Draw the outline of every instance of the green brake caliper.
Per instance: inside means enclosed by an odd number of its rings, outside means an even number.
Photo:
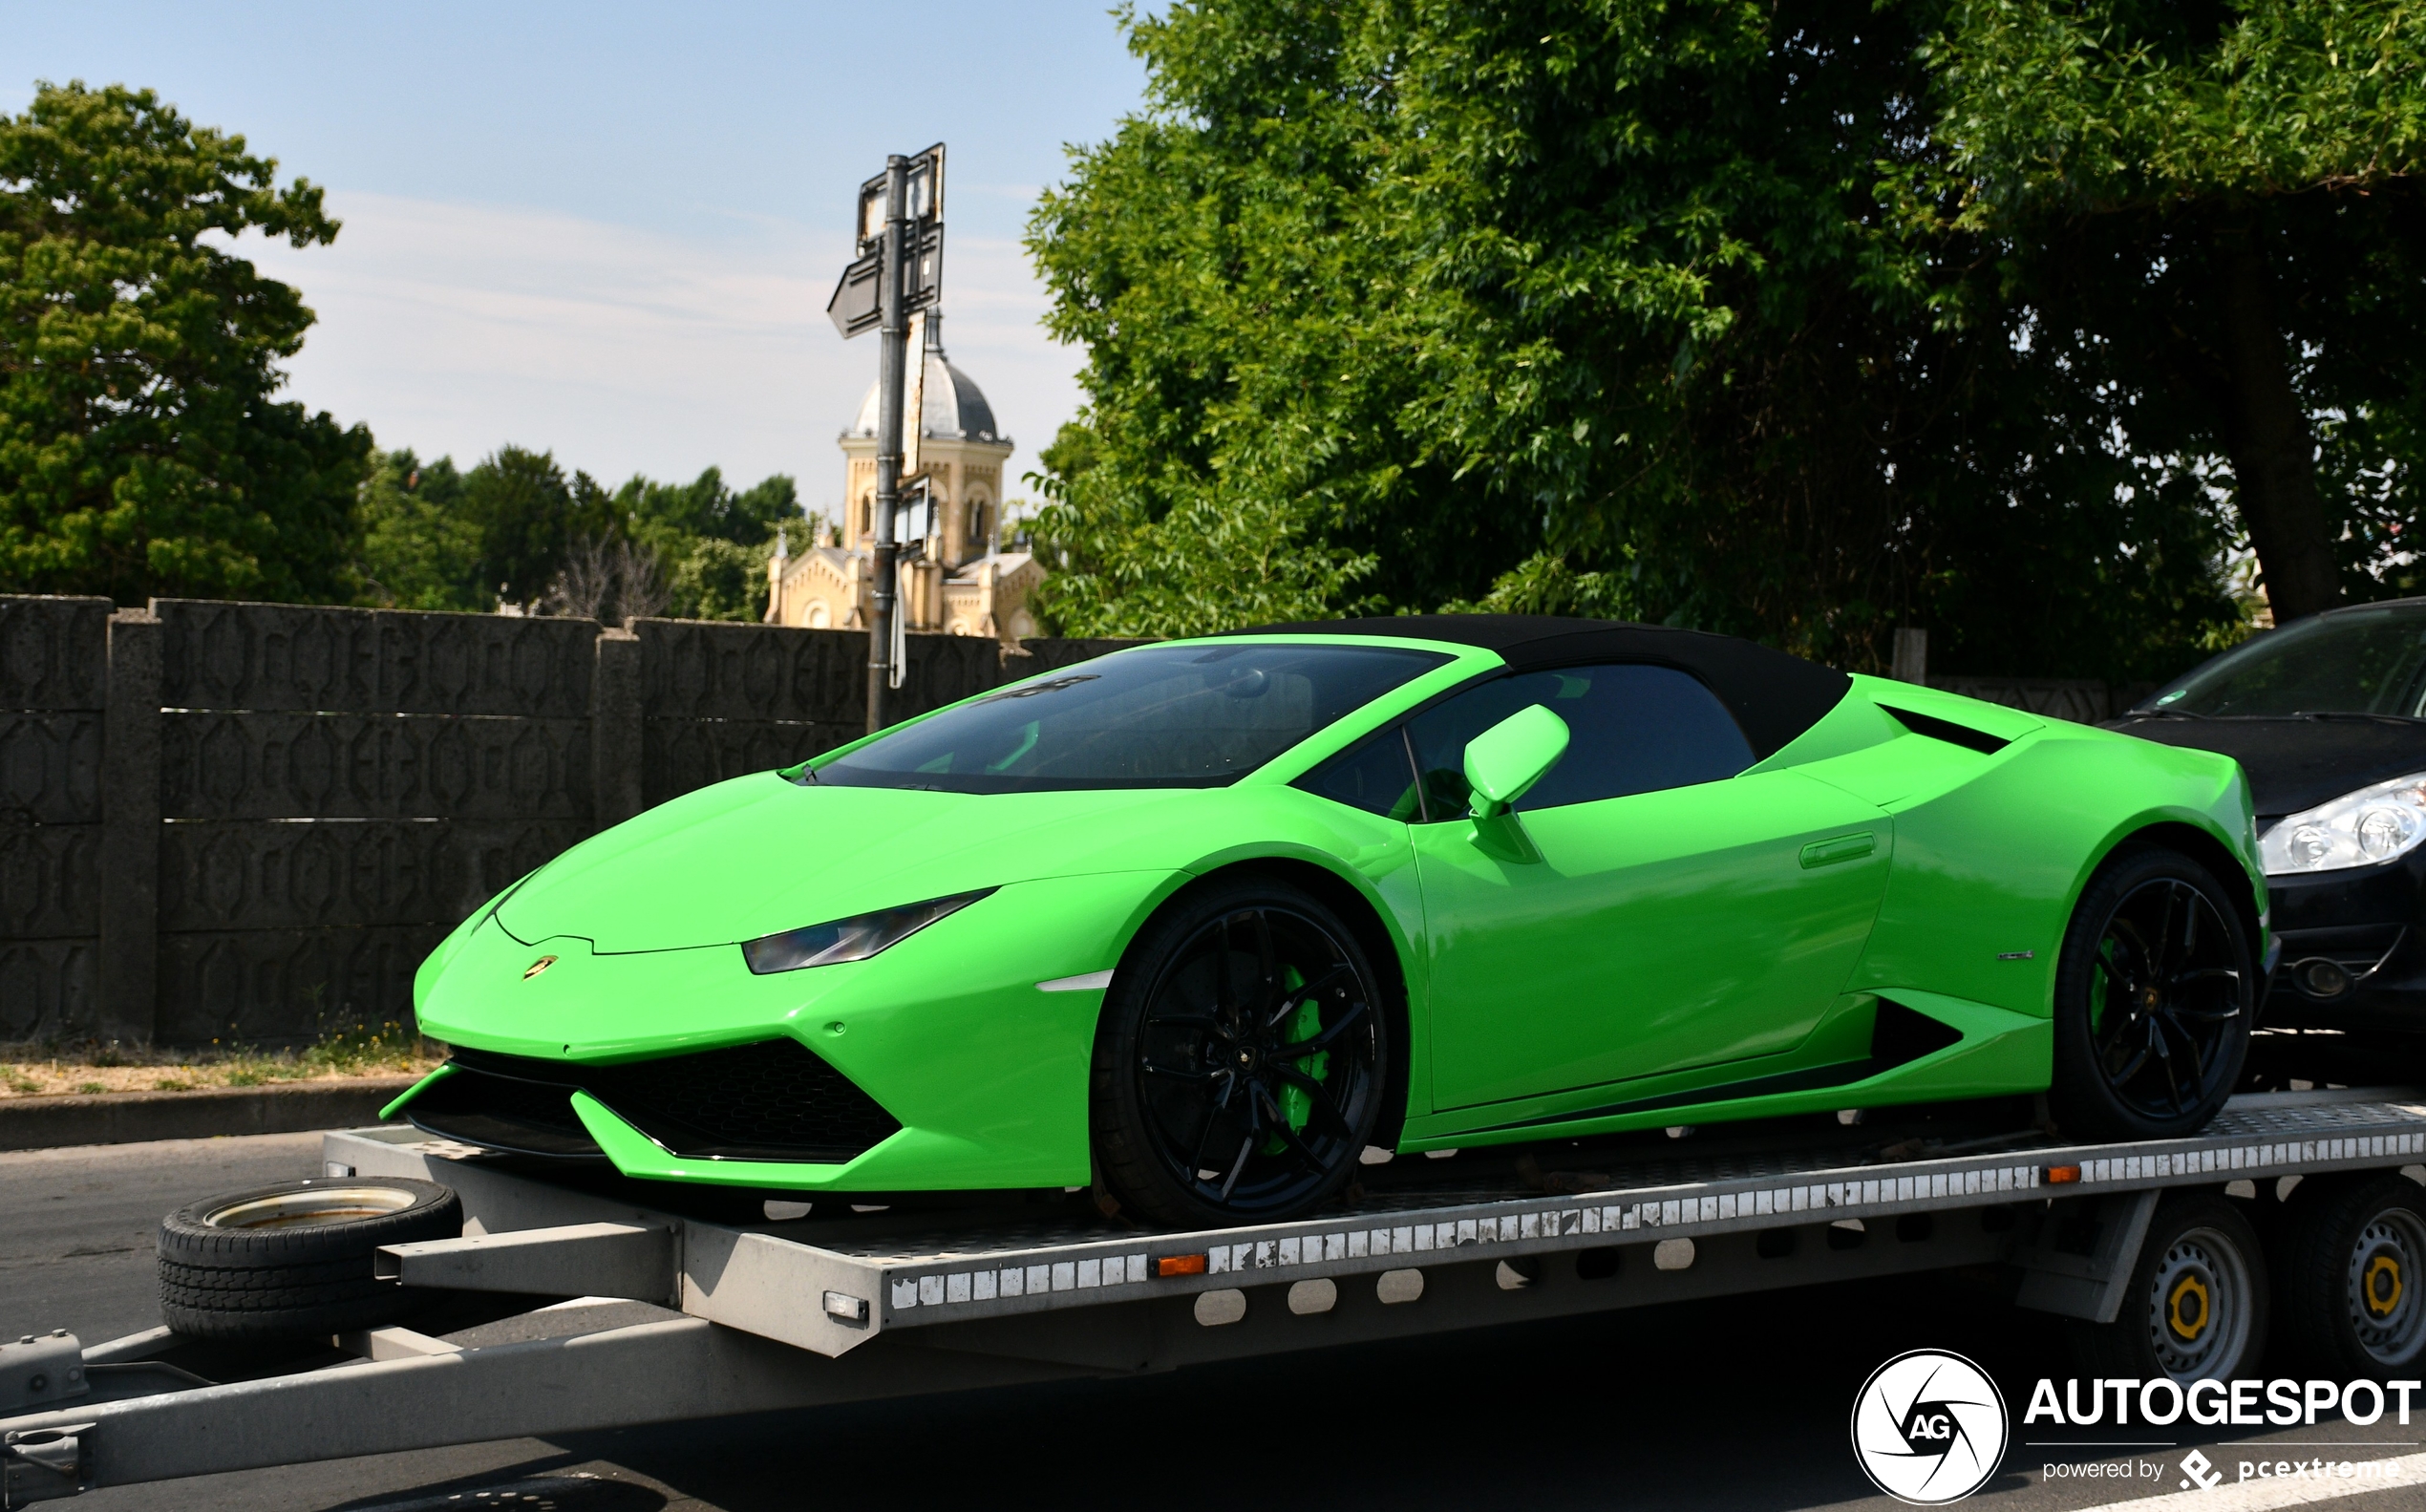
[[[1302,1132],[1310,1115],[1312,1098],[1303,1087],[1284,1084],[1279,1093],[1280,1111],[1291,1131]],[[1310,997],[1300,1004],[1287,1023],[1285,1032],[1290,1043],[1307,1041],[1320,1033],[1322,1027],[1318,1003]],[[1328,1053],[1324,1051],[1294,1061],[1297,1070],[1318,1082],[1327,1079]],[[1288,1147],[1276,1134],[1266,1144],[1264,1154],[1280,1154]],[[1293,967],[1287,969],[1287,986],[1291,991],[1303,986],[1305,978]]]

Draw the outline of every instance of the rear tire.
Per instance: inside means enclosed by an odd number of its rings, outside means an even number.
[[[2121,1141],[2187,1137],[2208,1123],[2235,1089],[2246,1058],[2255,1003],[2255,969],[2248,936],[2227,892],[2204,866],[2174,851],[2138,845],[2118,852],[2084,889],[2061,946],[2054,1000],[2052,1109],[2064,1133],[2075,1139]]]
[[[460,1236],[461,1203],[453,1189],[431,1182],[385,1178],[330,1178],[278,1183],[191,1203],[163,1218],[157,1244],[162,1320],[174,1332],[194,1338],[249,1342],[290,1341],[381,1326],[404,1316],[414,1305],[413,1293],[372,1275],[373,1252],[382,1246]]]
[[[2275,1298],[2287,1348],[2317,1376],[2338,1379],[2414,1377],[2426,1352],[2426,1189],[2399,1174],[2370,1174],[2353,1179],[2311,1178],[2299,1183],[2279,1218]]]
[[[1203,1227],[1300,1217],[1329,1202],[1351,1180],[1378,1124],[1393,1068],[1380,980],[1352,930],[1322,901],[1283,882],[1245,876],[1207,886],[1151,922],[1134,942],[1107,994],[1092,1066],[1091,1115],[1098,1177],[1122,1206],[1163,1225]]]
[[[2108,1325],[2072,1319],[2069,1342],[2084,1375],[2151,1380],[2163,1375],[2180,1383],[2250,1375],[2264,1352],[2269,1323],[2267,1271],[2256,1230],[2231,1201],[2210,1191],[2173,1194],[2160,1202],[2138,1257],[2116,1321]]]

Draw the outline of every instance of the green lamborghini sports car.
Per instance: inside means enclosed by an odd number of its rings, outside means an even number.
[[[2097,1139],[2181,1136],[2209,1119],[2237,1081],[2269,948],[2248,789],[2233,761],[1824,667],[1721,635],[1594,621],[1449,615],[1292,626],[1129,649],[947,707],[806,762],[694,791],[571,848],[466,920],[418,971],[419,1026],[455,1054],[394,1108],[441,1137],[527,1155],[609,1162],[627,1176],[811,1195],[1100,1186],[1135,1214],[1195,1227],[1303,1214],[1339,1192],[1370,1150],[1416,1152],[1735,1119],[2044,1092],[2066,1133]]]

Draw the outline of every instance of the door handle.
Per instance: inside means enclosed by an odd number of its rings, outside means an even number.
[[[1875,835],[1869,831],[1812,842],[1802,847],[1799,856],[1801,868],[1811,869],[1869,856],[1877,850]]]

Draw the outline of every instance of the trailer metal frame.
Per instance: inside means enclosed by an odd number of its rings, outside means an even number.
[[[391,1126],[324,1136],[328,1175],[430,1179],[461,1194],[465,1236],[381,1249],[377,1275],[459,1298],[487,1294],[501,1317],[568,1297],[633,1299],[679,1315],[603,1331],[468,1349],[408,1328],[376,1329],[333,1341],[339,1351],[258,1378],[208,1384],[172,1360],[181,1342],[161,1329],[86,1348],[65,1333],[1,1347],[0,1443],[0,1507],[93,1488],[378,1453],[1192,1365],[1297,1350],[1958,1266],[2018,1267],[2018,1305],[2101,1323],[2114,1321],[2157,1203],[2167,1190],[2426,1163],[2426,1093],[2379,1090],[2245,1095],[2197,1138],[2129,1145],[2072,1145],[2023,1137],[1994,1150],[1847,1163],[1843,1150],[1765,1149],[1700,1162],[1653,1161],[1583,1180],[1580,1191],[1416,1188],[1370,1196],[1350,1210],[1295,1223],[1154,1235],[1097,1222],[960,1224],[916,1212],[848,1224],[707,1222],[543,1177],[495,1154]]]

